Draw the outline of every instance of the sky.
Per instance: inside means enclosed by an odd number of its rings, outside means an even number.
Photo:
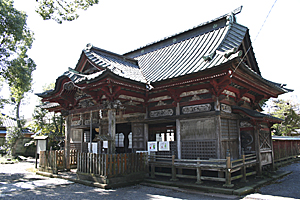
[[[249,28],[251,38],[256,59],[262,75],[266,79],[274,82],[287,84],[287,88],[294,89],[294,92],[280,95],[279,98],[300,100],[300,89],[298,85],[299,74],[298,49],[300,45],[297,13],[300,6],[300,0],[277,0],[272,10],[271,8],[276,0],[212,0],[208,1],[196,0],[153,0],[149,1],[137,0],[111,0],[101,1],[87,10],[80,12],[80,16],[77,20],[60,24],[50,20],[45,21],[35,12],[36,0],[15,0],[15,7],[27,13],[27,25],[34,33],[35,40],[32,47],[28,53],[38,66],[33,75],[33,93],[27,95],[21,108],[21,114],[26,118],[30,118],[34,108],[38,103],[38,97],[33,94],[43,92],[43,86],[52,83],[70,67],[75,68],[82,51],[88,43],[92,45],[115,53],[122,54],[183,31],[228,13],[238,7],[243,6],[242,12],[236,16],[237,22]],[[2,112],[12,115],[11,107],[7,106]],[[9,93],[8,89],[3,89],[1,96],[7,97]],[[270,16],[266,18],[271,10]]]

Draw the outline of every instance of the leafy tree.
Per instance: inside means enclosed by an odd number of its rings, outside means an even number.
[[[273,107],[276,109],[270,114],[275,117],[280,118],[285,120],[280,124],[274,124],[272,128],[274,129],[274,134],[281,136],[290,136],[292,132],[296,132],[296,129],[300,129],[300,117],[298,113],[297,115],[299,105],[295,104],[288,100],[283,100],[279,99],[277,100],[273,100]]]
[[[32,72],[35,70],[36,66],[32,59],[26,57],[28,56],[24,55],[20,55],[20,56],[12,61],[11,64],[6,71],[5,74],[10,90],[11,95],[10,93],[12,104],[16,105],[15,106],[17,123],[18,128],[21,130],[22,127],[20,121],[20,110],[21,102],[24,97],[25,93],[31,91],[32,83]]]
[[[99,0],[47,0],[36,0],[38,4],[36,11],[44,20],[52,19],[59,23],[61,23],[64,21],[72,21],[78,18],[79,17],[78,12],[80,10],[87,10],[89,7],[95,5],[93,4],[98,4]]]
[[[35,70],[36,66],[32,59],[28,57],[27,52],[32,46],[33,38],[33,34],[27,26],[26,19],[27,21],[27,15],[23,12],[16,10],[13,5],[13,0],[1,0],[0,3],[0,76],[2,80],[6,81],[10,89],[11,104],[15,105],[17,123],[17,127],[12,128],[7,135],[7,148],[12,148],[21,134],[23,125],[19,115],[21,102],[24,97],[25,93],[31,91],[32,81],[32,72]],[[8,100],[0,99],[3,102]]]
[[[0,75],[3,76],[3,74],[6,70],[12,63],[12,60],[17,58],[20,55],[25,56],[28,49],[30,48],[33,41],[33,34],[27,26],[26,21],[27,17],[25,13],[17,10],[13,6],[13,0],[1,0],[0,3]]]
[[[48,110],[43,108],[44,105],[41,101],[39,106],[38,104],[34,110],[33,117],[34,121],[31,125],[30,127],[36,132],[40,131],[40,135],[44,135],[49,136],[49,145],[53,147],[53,149],[57,149],[59,148],[57,145],[59,141],[60,138],[64,136],[64,130],[65,132],[64,123],[64,118],[61,114],[53,112],[49,112]],[[53,83],[51,84],[43,87],[43,90],[46,91],[50,89],[54,88],[55,84]]]

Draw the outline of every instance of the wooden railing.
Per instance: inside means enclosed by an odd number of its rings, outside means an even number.
[[[78,157],[77,172],[98,175],[110,178],[115,177],[121,175],[128,174],[136,172],[145,171],[147,164],[147,153],[139,153],[117,154],[104,154],[82,153],[78,153]]]
[[[165,176],[170,176],[172,181],[176,181],[180,178],[186,178],[197,179],[196,184],[201,184],[204,180],[215,181],[225,182],[224,187],[231,187],[234,185],[230,182],[238,179],[242,179],[242,181],[246,181],[246,177],[252,175],[256,174],[256,171],[248,172],[247,174],[246,169],[256,165],[256,158],[255,154],[243,155],[241,159],[233,160],[230,159],[230,155],[225,158],[227,159],[211,159],[207,160],[193,159],[175,159],[175,155],[171,156],[161,156],[153,154],[149,154],[150,177],[154,179],[156,175]],[[215,171],[225,173],[225,177],[209,176],[207,172],[205,176],[201,173],[204,171]],[[192,169],[196,170],[196,176],[192,175],[182,174],[182,169]],[[160,172],[156,172],[156,167],[171,168],[171,173]],[[240,173],[234,173],[240,171]]]
[[[39,163],[39,170],[42,171],[50,172],[54,174],[57,174],[59,170],[63,170],[65,166],[64,165],[64,158],[65,160],[64,150],[57,150],[53,151],[42,151],[40,152]],[[70,150],[70,167],[73,168],[77,166],[77,150]]]

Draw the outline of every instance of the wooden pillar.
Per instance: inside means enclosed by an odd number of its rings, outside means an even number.
[[[180,159],[181,159],[181,139],[180,135],[181,137],[180,130],[181,126],[180,125],[180,120],[178,119],[176,119],[176,133],[177,149],[177,158]],[[180,106],[178,102],[177,104],[176,111],[176,115],[180,115]]]
[[[92,111],[90,111],[90,142],[89,146],[90,144],[90,149],[89,153],[93,153],[92,146]]]
[[[144,151],[147,151],[147,145],[149,132],[149,128],[148,124],[144,124]]]
[[[271,156],[272,158],[271,169],[273,171],[277,170],[276,169],[274,161],[274,150],[272,136],[271,132],[269,131],[270,134],[269,134],[271,146],[271,151],[272,149]]]
[[[115,142],[116,126],[116,113],[114,109],[109,109],[108,112],[108,132],[111,137],[112,141],[108,142],[110,143],[108,153],[110,154],[114,154],[115,152]]]
[[[196,184],[202,184],[201,177],[201,170],[200,163],[201,165],[200,161],[197,161],[197,166],[198,164],[197,169],[197,179]],[[197,157],[197,160],[200,160],[200,157]]]
[[[64,161],[65,165],[66,166],[64,166],[67,171],[71,170],[70,169],[70,142],[71,126],[71,117],[69,114],[67,117],[66,115],[65,136],[65,163]]]
[[[178,179],[176,177],[176,173],[175,160],[175,156],[173,153],[172,158],[172,176],[171,181],[177,181]]]
[[[260,148],[259,131],[258,125],[259,124],[255,123],[254,128],[255,145],[255,148],[257,160],[256,170],[257,172],[257,176],[261,176],[262,174],[262,164],[261,157]]]
[[[245,154],[243,149],[242,153],[243,165],[241,170],[242,176],[241,182],[247,182],[246,177],[246,171],[245,158]]]
[[[231,162],[231,158],[229,148],[226,153],[226,173],[225,171],[226,175],[226,183],[222,186],[230,188],[234,186],[231,182],[231,170],[232,166]]]

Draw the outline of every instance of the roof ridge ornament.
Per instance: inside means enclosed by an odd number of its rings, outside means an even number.
[[[85,50],[89,50],[94,46],[90,43],[88,43],[86,46]]]
[[[215,55],[216,53],[216,51],[211,52],[209,55],[205,55],[202,57],[204,60],[205,61],[211,61]]]

